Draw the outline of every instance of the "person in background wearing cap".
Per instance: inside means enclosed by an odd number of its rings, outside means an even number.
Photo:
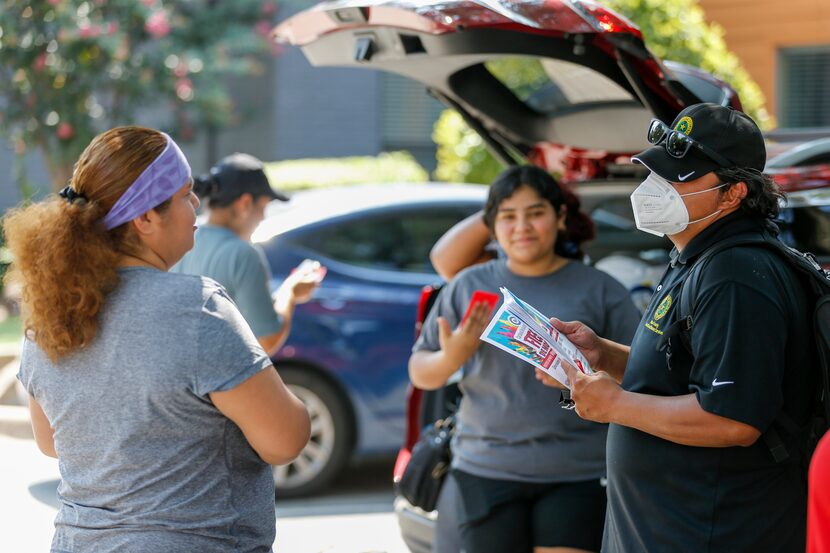
[[[580,417],[610,424],[607,443],[608,507],[602,552],[608,553],[639,552],[800,552],[805,550],[806,494],[798,448],[791,444],[789,460],[777,463],[767,442],[782,412],[801,427],[809,419],[810,370],[814,365],[810,300],[790,266],[772,250],[741,245],[718,252],[701,265],[695,293],[690,299],[691,353],[686,350],[676,334],[681,285],[699,256],[720,241],[739,234],[762,232],[778,212],[782,195],[763,171],[766,155],[762,133],[748,115],[716,104],[696,104],[683,110],[670,127],[655,119],[647,134],[652,147],[633,158],[652,172],[631,196],[638,229],[670,238],[674,245],[670,264],[646,310],[630,348],[599,337],[581,322],[552,322],[582,350],[598,373],[589,376],[568,367],[572,400]]]
[[[298,455],[307,442],[311,423],[303,405],[283,383],[267,355],[222,287],[206,278],[167,272],[192,246],[198,200],[193,194],[189,164],[172,138],[156,130],[138,127],[116,127],[94,138],[76,164],[70,183],[59,195],[10,212],[2,224],[13,259],[9,280],[21,284],[26,332],[18,377],[28,392],[34,439],[43,453],[58,458],[61,476],[52,552],[98,552],[151,551],[270,552],[275,538],[274,487],[270,464],[286,464]]]
[[[288,197],[271,188],[260,161],[249,154],[236,153],[225,158],[206,175],[195,179],[194,193],[207,202],[209,210],[207,225],[201,226],[196,232],[194,248],[171,270],[180,273],[207,276],[222,284],[235,302],[264,349],[273,356],[288,336],[295,306],[310,300],[314,290],[322,280],[325,269],[318,263],[304,263],[289,275],[272,297],[270,290],[271,272],[263,252],[250,242],[252,234],[264,217],[265,207],[273,200],[287,201]]]

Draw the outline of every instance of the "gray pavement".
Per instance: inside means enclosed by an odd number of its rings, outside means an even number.
[[[274,550],[278,552],[303,553],[406,553],[392,509],[392,494],[389,482],[391,463],[387,460],[347,471],[339,483],[328,493],[314,498],[281,501],[276,505],[277,535]],[[53,530],[53,520],[57,509],[56,488],[59,477],[57,460],[41,455],[33,440],[0,435],[0,551],[17,553],[48,552]]]

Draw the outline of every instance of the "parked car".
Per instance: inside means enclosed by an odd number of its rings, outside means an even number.
[[[437,184],[410,185],[380,184],[295,193],[288,203],[274,202],[268,208],[265,219],[252,236],[261,245],[272,270],[274,290],[294,266],[308,258],[317,259],[328,268],[327,276],[311,302],[297,307],[288,340],[273,359],[283,379],[308,408],[312,421],[311,440],[300,456],[291,464],[273,468],[278,498],[305,495],[321,490],[336,477],[347,463],[380,455],[393,455],[399,446],[404,429],[405,394],[408,381],[405,367],[412,343],[412,327],[421,288],[438,280],[429,260],[429,250],[440,235],[458,221],[481,208],[486,194],[486,187]]]
[[[815,181],[808,188],[792,187],[778,221],[782,238],[790,245],[800,250],[812,252],[824,267],[830,269],[830,176],[823,181],[823,187],[814,188]],[[635,304],[642,308],[653,293],[654,287],[662,274],[668,257],[669,245],[647,244],[647,234],[637,231],[629,207],[627,231],[635,241],[639,238],[644,239],[639,255],[633,250],[621,250],[600,259],[596,266],[614,276],[628,287]],[[402,447],[399,451],[393,474],[393,481],[399,481],[422,430],[449,415],[456,409],[461,395],[457,385],[452,383],[437,391],[423,391],[411,386],[407,394],[407,426]],[[430,552],[438,511],[426,512],[411,505],[402,495],[395,498],[395,507],[404,540],[413,553]],[[422,292],[415,327],[419,330],[441,290],[441,285],[425,287]],[[603,242],[606,237],[625,232],[626,225],[615,219],[613,226],[598,222],[598,236],[595,242]],[[590,211],[597,222],[597,212],[602,212],[603,207],[596,207]]]
[[[287,19],[274,31],[277,40],[299,46],[312,65],[373,68],[397,73],[422,82],[431,95],[456,110],[481,136],[495,156],[507,165],[526,160],[558,173],[564,182],[575,183],[587,206],[593,196],[598,200],[588,207],[600,234],[588,251],[594,262],[621,251],[625,259],[656,266],[664,261],[667,244],[635,230],[628,194],[640,180],[627,162],[631,154],[646,148],[645,130],[651,117],[670,122],[685,106],[704,101],[741,108],[740,99],[729,85],[696,68],[655,58],[644,44],[641,32],[625,18],[592,1],[569,0],[461,1],[346,0],[322,3]],[[422,427],[446,415],[457,397],[457,388],[450,386],[432,393],[411,389],[408,397],[407,428],[395,471],[399,477]],[[826,204],[817,194],[801,196],[794,192],[784,216],[784,234],[794,238],[815,241],[821,255],[830,253],[825,247]],[[395,504],[405,541],[413,551],[429,551],[436,513],[423,513],[399,497]],[[421,298],[419,316],[423,319],[435,294],[431,289]],[[511,77],[521,70],[535,77],[519,81]],[[602,191],[609,185],[620,189],[606,197]],[[615,264],[625,273],[625,262]],[[632,275],[616,275],[622,280]]]
[[[290,388],[304,401],[312,418],[312,436],[309,445],[292,464],[273,468],[278,497],[306,495],[324,488],[350,461],[357,462],[376,456],[393,455],[399,450],[405,429],[406,390],[409,383],[406,367],[413,340],[412,321],[416,319],[422,288],[441,283],[429,261],[429,251],[437,239],[452,225],[483,207],[487,186],[430,183],[370,185],[295,193],[287,203],[273,202],[252,238],[263,248],[274,277],[272,285],[275,289],[290,270],[306,258],[317,259],[328,268],[327,276],[311,302],[297,307],[290,336],[273,360]],[[596,261],[612,254],[638,257],[643,252],[665,254],[666,240],[633,231],[632,219],[618,214],[630,211],[629,195],[636,183],[581,184],[578,191],[585,206],[597,222],[598,238],[587,246],[587,254]]]

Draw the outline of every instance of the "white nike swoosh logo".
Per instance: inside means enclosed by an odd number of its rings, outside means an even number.
[[[682,182],[683,181],[684,181],[689,177],[691,176],[696,172],[694,171],[691,172],[683,176],[678,175],[678,180]]]
[[[718,381],[717,378],[713,380],[712,385],[714,387],[730,384],[734,384],[734,381]]]

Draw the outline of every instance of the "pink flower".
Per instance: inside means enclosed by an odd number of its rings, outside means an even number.
[[[175,76],[180,78],[185,77],[188,73],[188,69],[186,64],[184,63],[179,63],[173,71],[173,72]]]
[[[119,28],[119,23],[116,21],[112,21],[108,23],[107,28],[107,35],[112,35],[118,32]]]
[[[171,28],[167,18],[167,14],[164,10],[160,10],[150,15],[145,24],[145,31],[155,38],[162,38],[170,33]]]
[[[155,0],[142,0],[142,3],[147,7],[151,7],[155,4]]]
[[[75,133],[74,129],[70,123],[63,122],[58,125],[56,133],[57,137],[61,140],[67,140],[72,138]]]
[[[176,94],[180,99],[185,101],[189,101],[193,99],[194,92],[192,82],[190,79],[185,78],[181,78],[177,81],[176,88]]]
[[[46,53],[40,53],[36,58],[34,62],[32,67],[34,71],[39,72],[45,68],[47,55]]]
[[[61,4],[62,0],[48,0],[48,3],[53,6],[57,6],[57,5]]]
[[[100,34],[101,30],[99,26],[95,25],[95,26],[84,23],[79,28],[79,34],[80,38],[85,39],[92,39],[97,38]]]
[[[272,25],[269,21],[261,20],[255,26],[255,32],[259,35],[264,38],[268,38],[271,33]]]

